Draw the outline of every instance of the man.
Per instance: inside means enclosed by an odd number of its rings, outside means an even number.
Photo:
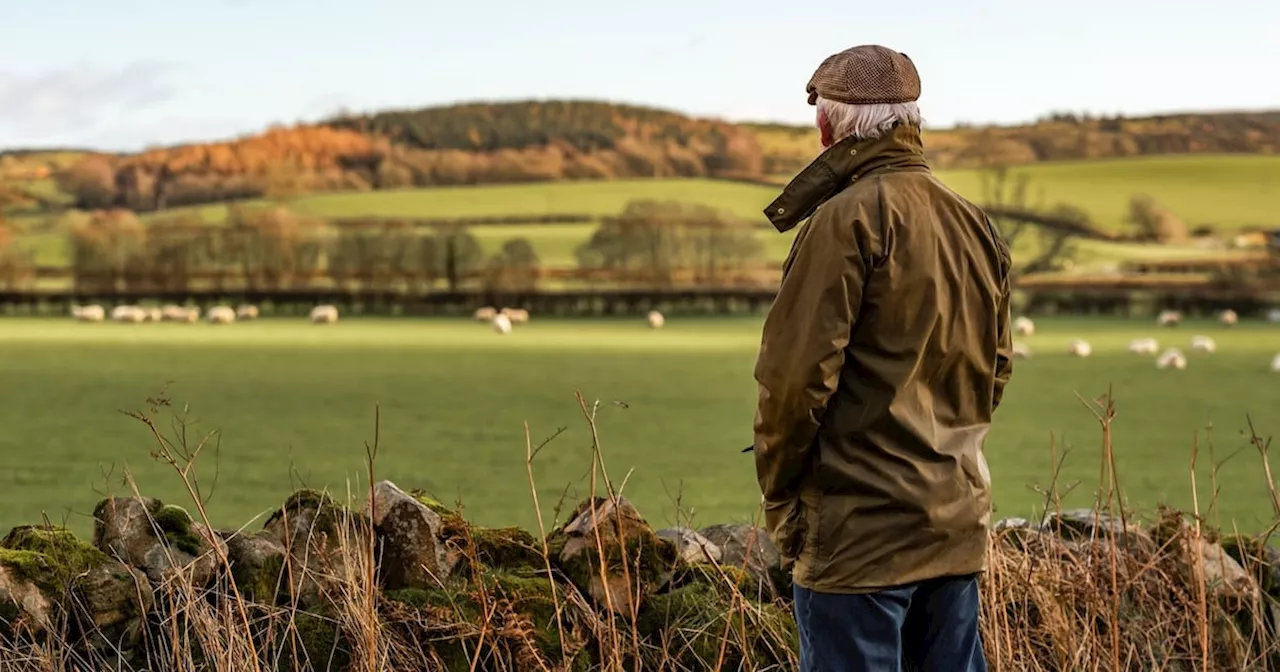
[[[986,568],[990,478],[981,449],[1011,372],[1009,249],[982,211],[948,189],[930,173],[921,144],[918,73],[908,56],[880,46],[859,46],[831,56],[822,63],[808,84],[809,103],[815,105],[825,151],[790,183],[765,212],[779,231],[786,232],[808,217],[784,266],[781,288],[765,322],[755,377],[759,384],[754,449],[770,535],[793,567],[802,670],[827,672],[915,670],[986,670],[979,633],[978,574]]]

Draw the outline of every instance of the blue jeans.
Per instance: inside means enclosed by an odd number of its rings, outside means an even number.
[[[904,669],[921,672],[987,672],[979,631],[979,591],[976,576],[942,578],[865,594],[848,595],[812,592],[797,585],[794,589],[794,605],[800,636],[800,672],[900,672]]]

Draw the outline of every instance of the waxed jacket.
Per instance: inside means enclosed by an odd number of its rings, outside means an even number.
[[[754,453],[769,534],[791,564],[796,584],[819,592],[858,593],[939,577],[973,574],[984,570],[990,521],[990,478],[982,446],[1012,370],[1010,319],[1010,251],[982,210],[950,190],[929,171],[918,128],[901,124],[879,138],[866,141],[847,139],[833,145],[796,177],[764,212],[784,233],[806,219],[785,262],[780,290],[766,318],[755,374],[760,393],[754,424]]]

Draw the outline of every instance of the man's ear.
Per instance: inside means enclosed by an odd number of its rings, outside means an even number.
[[[819,107],[817,114],[817,121],[821,136],[821,140],[823,148],[829,148],[834,142],[832,129],[829,121],[823,108]]]

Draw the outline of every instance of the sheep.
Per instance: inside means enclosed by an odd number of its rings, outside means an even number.
[[[1179,325],[1181,321],[1181,315],[1178,311],[1168,310],[1163,310],[1158,317],[1158,325],[1162,327],[1175,327]]]
[[[237,317],[236,312],[228,306],[215,306],[209,310],[206,317],[210,324],[229,324],[235,322]]]
[[[1275,323],[1280,323],[1280,309],[1272,309],[1268,311],[1267,318],[1268,322]]]
[[[1069,345],[1067,354],[1078,357],[1088,357],[1091,353],[1091,347],[1089,343],[1080,339],[1073,339]]]
[[[309,318],[312,323],[323,324],[330,324],[335,323],[338,319],[338,311],[336,307],[332,305],[321,305],[315,307],[310,313]]]
[[[1019,342],[1014,342],[1012,346],[1012,357],[1015,359],[1027,359],[1031,357],[1031,350],[1025,343]]]
[[[1234,310],[1229,309],[1222,311],[1219,317],[1221,324],[1225,326],[1235,326],[1238,322],[1238,315]]]
[[[157,307],[149,307],[144,309],[145,313],[144,321],[159,322],[163,320],[163,313],[161,309]]]
[[[1128,347],[1128,352],[1133,354],[1148,355],[1153,355],[1157,354],[1159,347],[1157,340],[1153,338],[1139,338],[1131,341]]]
[[[200,314],[200,309],[195,307],[187,307],[170,304],[165,306],[161,310],[161,316],[163,320],[168,321],[191,323],[198,321]]]
[[[1271,371],[1276,373],[1280,373],[1280,354],[1276,354],[1271,363]]]
[[[257,306],[248,304],[242,304],[236,308],[235,315],[237,320],[251,320],[259,318],[259,309]]]
[[[137,306],[127,305],[123,305],[114,307],[111,313],[111,321],[120,322],[137,323],[141,322],[145,319],[146,315],[145,311]]]
[[[1191,346],[1193,350],[1199,352],[1212,353],[1216,351],[1216,344],[1210,336],[1198,335],[1191,338]]]
[[[105,310],[101,305],[94,304],[86,306],[72,306],[72,312],[73,316],[77,321],[84,322],[102,322],[105,318]]]
[[[1161,353],[1156,362],[1157,367],[1161,369],[1172,368],[1180,370],[1185,369],[1187,364],[1187,360],[1181,351],[1176,348],[1170,348]]]
[[[505,335],[511,333],[512,329],[512,322],[508,315],[504,313],[498,313],[493,318],[491,322],[492,329],[499,335]]]
[[[499,312],[506,316],[512,324],[525,323],[529,322],[529,314],[527,310],[516,308],[504,308]]]
[[[485,306],[476,310],[473,317],[475,321],[485,323],[491,323],[493,319],[497,314],[497,309],[491,306]]]
[[[1028,318],[1024,316],[1020,316],[1014,320],[1014,324],[1013,324],[1015,332],[1018,336],[1027,337],[1034,335],[1035,329],[1034,323]]]
[[[199,319],[201,312],[200,308],[196,307],[184,308],[184,313],[179,320],[188,323],[196,323]]]
[[[663,327],[665,323],[665,318],[661,312],[654,310],[648,313],[647,319],[649,327],[654,329],[658,329]]]

